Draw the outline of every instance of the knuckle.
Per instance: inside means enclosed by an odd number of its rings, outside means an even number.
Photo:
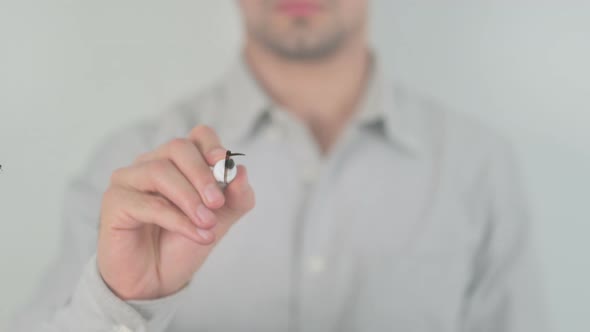
[[[161,175],[166,173],[170,171],[172,166],[170,162],[166,160],[158,160],[151,163],[150,162],[149,171],[150,175],[155,178],[159,178],[160,176]]]
[[[172,196],[166,198],[171,200],[169,201],[174,203],[176,211],[183,213],[189,213],[194,206],[195,208],[200,200],[197,193],[193,193],[187,190],[178,189],[171,193]]]
[[[160,203],[164,206],[160,208],[159,212],[159,216],[162,222],[172,229],[180,231],[186,226],[191,224],[187,217],[176,209],[171,207],[170,203],[166,202],[167,203]],[[159,202],[155,204],[160,204]]]
[[[194,171],[197,173],[195,178],[196,182],[195,184],[198,190],[202,190],[206,187],[210,186],[217,183],[215,178],[212,172],[208,167],[204,166],[205,167],[200,167]]]
[[[148,198],[145,203],[148,207],[149,210],[154,211],[162,212],[166,210],[170,207],[170,204],[165,198],[158,196]]]
[[[191,130],[191,137],[193,137],[196,139],[202,139],[208,137],[212,135],[215,135],[213,128],[207,125],[198,125]]]
[[[125,220],[129,219],[127,213],[126,213],[124,204],[121,203],[124,202],[122,190],[113,187],[109,187],[102,195],[101,218],[101,223],[106,221],[119,220]]]
[[[168,142],[168,148],[171,154],[183,153],[181,151],[185,151],[189,144],[188,140],[181,138],[175,138]]]
[[[190,209],[192,206],[196,206],[201,200],[199,194],[195,191],[187,190],[183,190],[180,195],[181,195],[181,200],[187,209]]]
[[[148,160],[149,160],[149,153],[142,153],[135,158],[133,163],[136,164],[144,162]]]
[[[117,208],[112,210],[110,214],[112,217],[111,223],[109,224],[114,224],[118,221],[123,222],[127,222],[135,219],[132,215],[131,211],[130,211],[128,206],[121,206]]]
[[[101,200],[103,206],[108,205],[110,204],[113,199],[114,193],[114,191],[112,187],[109,187],[103,192]]]
[[[171,217],[171,220],[174,225],[180,230],[190,225],[191,223],[185,216],[178,213],[174,213]]]
[[[113,185],[120,183],[124,177],[126,172],[126,168],[117,168],[111,173],[110,180],[110,184]]]

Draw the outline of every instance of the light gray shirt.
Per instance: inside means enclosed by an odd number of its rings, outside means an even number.
[[[50,268],[30,304],[16,318],[12,331],[410,331],[544,331],[539,295],[529,239],[529,217],[512,150],[505,140],[473,119],[445,110],[436,102],[415,94],[386,77],[376,63],[361,106],[331,152],[323,157],[307,126],[267,97],[241,58],[222,80],[200,94],[155,117],[113,133],[97,150],[85,169],[73,180],[64,199],[63,230],[60,254]],[[97,270],[95,256],[101,198],[113,169],[129,165],[136,156],[176,137],[184,137],[197,124],[208,124],[217,130],[225,147],[248,155],[238,160],[248,167],[250,179],[257,196],[257,206],[230,230],[186,288],[168,297],[153,301],[121,301],[106,287]]]

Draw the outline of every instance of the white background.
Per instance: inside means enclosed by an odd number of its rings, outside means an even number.
[[[241,36],[240,23],[234,1],[166,1],[0,0],[0,162],[3,170],[0,177],[0,326],[29,295],[43,268],[54,254],[57,246],[63,190],[67,180],[85,163],[92,149],[109,131],[149,114],[161,111],[180,98],[201,88],[219,76],[236,56]],[[386,67],[402,81],[441,100],[453,109],[474,114],[512,138],[520,152],[536,224],[537,246],[541,260],[552,321],[556,331],[590,331],[590,240],[590,175],[590,3],[583,1],[466,1],[429,2],[374,0],[374,39],[381,50]]]

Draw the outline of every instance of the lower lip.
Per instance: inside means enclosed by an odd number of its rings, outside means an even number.
[[[303,2],[286,2],[288,3],[283,3],[278,6],[278,10],[282,13],[292,16],[308,16],[314,14],[320,10],[319,6],[315,4],[311,3]]]

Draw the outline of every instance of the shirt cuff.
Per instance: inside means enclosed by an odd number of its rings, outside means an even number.
[[[95,309],[99,311],[102,316],[105,317],[112,326],[112,331],[165,331],[172,318],[183,298],[187,292],[187,286],[172,295],[153,300],[147,300],[125,301],[117,297],[106,284],[100,274],[97,264],[96,255],[94,255],[85,268],[79,287],[85,288],[75,294],[89,293],[95,304]],[[76,294],[73,299],[76,303]]]

